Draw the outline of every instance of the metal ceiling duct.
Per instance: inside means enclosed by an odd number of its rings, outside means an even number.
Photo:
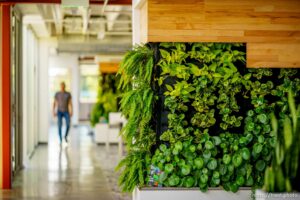
[[[122,54],[126,52],[128,50],[132,48],[131,41],[131,37],[129,36],[117,36],[119,37],[112,36],[108,36],[106,37],[102,40],[98,40],[97,37],[85,37],[78,35],[79,36],[59,37],[58,42],[58,53],[67,53],[90,54]]]

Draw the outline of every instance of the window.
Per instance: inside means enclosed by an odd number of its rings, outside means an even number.
[[[98,65],[94,64],[83,64],[85,65],[80,65],[80,103],[95,103],[97,99],[98,85],[99,72],[99,68]]]

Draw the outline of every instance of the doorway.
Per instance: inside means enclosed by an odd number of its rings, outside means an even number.
[[[21,15],[17,9],[13,8],[11,11],[11,20],[12,18],[11,25],[11,59],[11,141],[12,143],[11,148],[12,170],[12,176],[14,177],[19,170],[23,168],[22,153],[22,68],[21,63],[22,48],[21,43],[22,45],[22,39],[21,35],[22,29]]]

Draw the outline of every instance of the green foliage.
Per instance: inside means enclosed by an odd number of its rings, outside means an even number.
[[[132,50],[126,53],[122,62],[119,69],[118,74],[120,77],[120,81],[119,88],[121,88],[125,90],[130,90],[134,87],[136,87],[140,84],[143,84],[150,85],[151,81],[153,66],[154,62],[153,57],[153,51],[148,48],[148,47],[144,45],[145,46],[137,46]]]
[[[99,80],[99,85],[97,101],[92,110],[90,118],[91,125],[94,126],[98,123],[100,118],[103,117],[108,121],[108,116],[110,112],[116,112],[118,109],[117,103],[117,99],[120,94],[120,91],[115,88],[117,88],[118,80],[115,74],[107,74],[105,75],[100,75]]]
[[[100,118],[103,116],[105,111],[104,112],[103,104],[99,102],[95,102],[97,103],[93,106],[90,118],[90,122],[93,127],[98,123],[99,123]]]
[[[120,88],[124,89],[121,102],[121,109],[128,122],[121,133],[127,143],[128,155],[120,164],[118,168],[123,170],[120,180],[120,184],[124,191],[131,191],[136,186],[144,186],[147,182],[148,173],[151,165],[158,167],[165,172],[160,180],[164,186],[177,187],[198,187],[204,192],[210,187],[222,186],[225,190],[235,192],[242,186],[254,187],[261,187],[264,181],[265,169],[270,165],[272,158],[286,167],[292,162],[296,163],[297,152],[293,151],[286,162],[285,148],[294,148],[291,130],[295,129],[295,117],[290,117],[285,123],[290,124],[283,129],[269,114],[278,113],[281,121],[287,115],[290,107],[293,113],[298,112],[291,100],[284,95],[291,89],[295,92],[291,94],[299,99],[300,85],[299,72],[294,69],[282,69],[277,71],[270,69],[245,69],[245,55],[242,44],[216,43],[159,43],[160,60],[154,64],[154,52],[147,46],[138,46],[126,54],[119,71],[120,79]],[[154,105],[158,95],[163,94],[164,110],[168,110],[168,129],[161,134],[158,141],[153,126],[156,119],[153,116],[155,109]],[[267,172],[277,181],[286,175],[284,169],[279,169],[277,177],[271,172],[272,168]],[[283,143],[278,147],[276,133],[284,130]],[[288,167],[290,172],[295,172],[297,163]],[[152,85],[159,85],[159,92],[153,90]],[[155,66],[156,72],[152,73]]]
[[[145,178],[147,174],[148,168],[150,166],[151,154],[150,150],[155,142],[155,134],[150,123],[152,118],[154,97],[154,93],[150,85],[151,81],[153,65],[153,51],[146,46],[138,46],[126,54],[122,62],[118,73],[120,76],[120,83],[119,88],[123,89],[124,91],[121,96],[120,108],[123,114],[128,120],[124,128],[122,129],[121,134],[127,145],[128,154],[120,163],[116,170],[122,170],[122,171],[119,181],[119,185],[122,187],[123,191],[130,192],[137,186],[143,186],[145,183]]]
[[[296,106],[293,94],[290,89],[287,96],[290,113],[285,115],[283,118],[278,121],[273,113],[272,118],[272,130],[276,137],[277,141],[273,151],[274,157],[273,157],[271,166],[268,167],[265,172],[265,182],[264,187],[267,192],[291,192],[297,188],[299,183],[299,178],[297,179],[297,175],[299,176],[299,160],[300,148],[299,150],[300,142],[300,104],[296,109]]]
[[[165,98],[164,105],[169,110],[168,119],[168,129],[160,136],[160,140],[168,144],[165,148],[157,149],[152,159],[152,164],[162,169],[172,164],[172,173],[169,173],[162,185],[167,186],[177,187],[196,186],[205,191],[210,187],[222,186],[226,190],[235,192],[242,186],[262,187],[265,167],[271,162],[273,145],[276,141],[271,131],[271,120],[269,115],[275,108],[282,109],[288,104],[287,99],[279,95],[291,87],[296,88],[299,93],[299,79],[293,77],[298,71],[282,69],[278,75],[278,79],[275,84],[269,77],[274,76],[272,69],[240,69],[238,65],[244,66],[245,54],[240,50],[241,44],[183,43],[162,43],[160,47],[161,59],[158,64],[162,72],[157,79],[159,85],[165,89]],[[185,183],[188,177],[190,184]]]
[[[147,174],[145,169],[149,166],[151,159],[150,160],[150,155],[148,151],[143,151],[140,149],[136,150],[138,151],[129,151],[129,152],[125,158],[120,162],[116,168],[116,170],[121,170],[123,169],[121,176],[119,178],[119,185],[122,187],[123,191],[133,191],[134,188],[138,185],[143,185],[146,183],[145,178]]]

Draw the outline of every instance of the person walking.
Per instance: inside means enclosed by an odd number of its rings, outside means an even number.
[[[58,119],[58,131],[60,142],[61,145],[63,141],[62,138],[62,119],[65,118],[66,124],[66,130],[64,138],[66,143],[68,142],[68,135],[70,127],[70,118],[71,118],[73,114],[72,97],[70,93],[65,90],[66,86],[64,82],[61,82],[60,85],[60,91],[56,92],[54,99],[53,106],[53,116],[56,117],[57,115]]]

